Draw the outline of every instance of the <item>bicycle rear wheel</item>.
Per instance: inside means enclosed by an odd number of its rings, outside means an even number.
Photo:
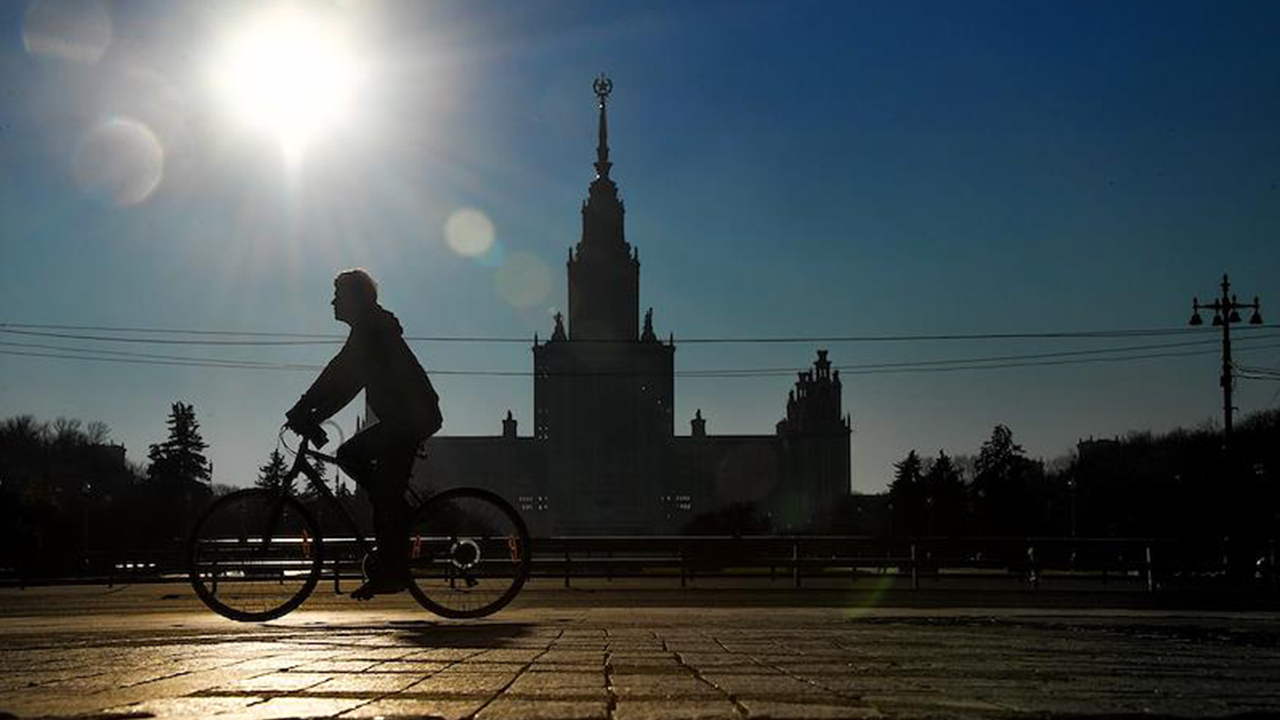
[[[492,614],[506,605],[518,594],[529,574],[531,554],[530,534],[518,513],[498,495],[478,488],[455,488],[431,497],[416,512],[410,526],[410,567],[413,581],[408,588],[418,602],[433,613],[450,618],[475,618]]]
[[[189,541],[190,579],[195,592],[206,605],[219,614],[237,621],[264,621],[280,617],[299,606],[316,587],[322,568],[321,539],[314,522],[303,506],[294,498],[279,492],[262,489],[247,489],[219,498],[199,519]]]

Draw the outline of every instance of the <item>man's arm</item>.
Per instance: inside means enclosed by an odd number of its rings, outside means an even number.
[[[363,387],[353,342],[350,337],[343,348],[327,365],[313,384],[286,415],[291,425],[317,424],[329,418],[349,403]]]

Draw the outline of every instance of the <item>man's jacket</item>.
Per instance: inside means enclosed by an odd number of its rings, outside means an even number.
[[[352,324],[349,336],[340,352],[333,358],[291,411],[290,418],[303,413],[316,422],[329,418],[350,402],[361,390],[365,390],[368,408],[380,423],[391,423],[409,433],[426,437],[436,432],[443,424],[437,396],[426,373],[403,339],[403,329],[394,315],[380,306],[375,306]]]

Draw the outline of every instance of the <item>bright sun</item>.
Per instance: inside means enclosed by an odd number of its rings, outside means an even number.
[[[281,5],[251,17],[246,25],[230,35],[214,65],[215,80],[224,101],[247,125],[276,136],[287,158],[297,159],[305,149],[345,120],[352,110],[357,66],[350,39],[339,24],[331,19],[297,6]]]

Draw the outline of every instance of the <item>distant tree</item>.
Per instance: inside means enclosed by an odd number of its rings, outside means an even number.
[[[52,425],[52,438],[54,446],[61,448],[68,448],[87,444],[87,438],[82,429],[82,422],[78,419],[70,419],[63,417],[57,417]]]
[[[1011,429],[1002,424],[998,424],[993,429],[991,437],[981,446],[975,465],[975,482],[980,478],[985,482],[1007,477],[1018,460],[1023,457],[1023,448],[1013,442]]]
[[[207,485],[211,483],[212,471],[211,465],[204,453],[208,446],[201,437],[193,405],[176,402],[171,407],[171,413],[168,420],[169,436],[165,442],[151,445],[148,454],[150,462],[148,476],[150,480],[179,484],[195,482]]]
[[[259,475],[255,483],[259,487],[267,489],[283,489],[292,494],[295,490],[293,478],[289,480],[288,484],[284,486],[284,481],[288,473],[289,469],[283,456],[278,449],[273,449],[268,458],[268,462],[259,468]]]
[[[304,478],[300,487],[296,488],[297,494],[307,502],[316,502],[320,499],[318,493],[314,488],[311,482]],[[309,458],[310,463],[323,483],[328,487],[329,466],[330,464],[317,457]],[[337,480],[335,479],[333,488],[336,493],[336,489]]]
[[[1026,534],[1033,524],[1034,511],[1030,504],[1029,489],[1043,472],[1040,464],[1030,460],[1024,455],[1022,447],[1014,443],[1011,430],[1001,423],[995,427],[990,438],[982,445],[975,463],[975,472],[972,490],[978,531],[983,534],[1004,535]]]
[[[0,566],[36,573],[77,573],[96,569],[107,551],[123,546],[130,526],[128,509],[136,477],[126,460],[123,448],[105,445],[109,432],[101,422],[85,425],[78,419],[59,418],[52,423],[41,422],[26,414],[0,421]]]
[[[20,441],[31,443],[44,441],[48,434],[48,424],[37,421],[32,415],[25,414],[8,418],[0,424],[0,439],[7,442]]]
[[[911,450],[905,458],[894,465],[895,476],[889,487],[889,500],[891,511],[891,528],[895,535],[915,535],[923,533],[925,516],[925,500],[922,483],[923,471],[923,464],[915,450]]]
[[[110,439],[110,428],[106,423],[99,421],[92,421],[86,426],[85,435],[86,439],[90,444],[99,445],[104,445],[108,443]]]
[[[933,460],[921,480],[926,509],[926,533],[930,535],[952,536],[960,534],[965,531],[968,519],[968,505],[966,488],[959,469],[945,452],[940,450],[937,458]]]
[[[41,474],[40,469],[45,460],[49,429],[47,424],[39,422],[31,415],[21,415],[6,419],[0,425],[0,475],[9,489],[17,491],[36,481]]]

